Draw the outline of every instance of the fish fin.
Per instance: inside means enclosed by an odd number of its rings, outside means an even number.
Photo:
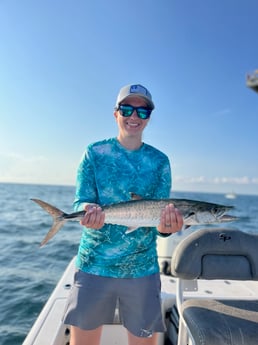
[[[130,193],[131,200],[142,200],[143,198],[139,195],[135,194],[137,193],[130,192],[129,195]]]
[[[183,225],[181,229],[177,234],[181,235],[183,231],[184,231],[190,228],[192,226],[190,225]]]
[[[66,224],[66,220],[60,221],[60,220],[58,221],[54,221],[53,225],[45,237],[40,244],[40,247],[44,246],[60,229],[64,224],[65,222]]]
[[[125,233],[126,234],[128,234],[134,231],[140,227],[128,227]]]
[[[182,230],[186,230],[192,226],[190,225],[183,225],[183,226]]]
[[[63,218],[63,217],[67,214],[62,211],[54,206],[51,205],[39,199],[31,199],[52,216],[53,220],[53,224],[51,228],[43,240],[40,244],[40,248],[41,247],[47,243],[59,230],[64,224],[67,220]]]
[[[38,204],[40,206],[53,217],[56,218],[57,216],[59,217],[65,215],[65,213],[59,209],[54,206],[43,201],[39,199],[32,198],[31,200]]]
[[[184,230],[186,230],[192,226],[190,225],[183,225],[181,229],[181,231],[180,229],[177,233],[176,231],[177,236],[181,236],[182,235]]]

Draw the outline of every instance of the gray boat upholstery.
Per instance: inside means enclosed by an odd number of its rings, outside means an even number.
[[[258,345],[258,296],[248,297],[244,296],[240,299],[234,299],[233,295],[231,300],[217,300],[210,298],[196,298],[184,299],[184,292],[185,283],[190,281],[193,286],[193,280],[203,279],[214,280],[218,279],[235,280],[258,280],[258,235],[246,233],[235,229],[219,228],[208,228],[197,231],[191,234],[187,237],[176,247],[172,256],[171,265],[171,274],[178,278],[177,303],[180,319],[178,342],[180,345],[190,343],[197,345]]]

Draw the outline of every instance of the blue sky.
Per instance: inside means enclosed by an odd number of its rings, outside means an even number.
[[[229,192],[258,194],[258,141],[257,137],[258,121],[258,94],[246,87],[245,80],[246,74],[258,68],[257,22],[258,0],[184,0],[130,0],[36,0],[0,0],[0,182],[44,183],[49,184],[74,184],[77,166],[86,145],[92,142],[117,135],[117,127],[113,115],[113,108],[119,88],[129,83],[141,83],[151,90],[156,107],[144,136],[144,141],[157,147],[169,156],[173,171],[173,186],[175,190],[216,192],[223,193]]]

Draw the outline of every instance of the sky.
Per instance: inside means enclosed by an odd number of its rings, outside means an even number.
[[[246,87],[246,74],[258,69],[258,29],[257,24],[258,0],[129,0],[0,0],[0,182],[74,185],[78,165],[86,146],[92,142],[116,136],[117,127],[113,114],[113,110],[118,91],[122,86],[132,83],[141,83],[151,91],[156,108],[144,133],[144,142],[151,144],[167,154],[171,162],[174,190],[225,193],[258,194],[258,94]]]

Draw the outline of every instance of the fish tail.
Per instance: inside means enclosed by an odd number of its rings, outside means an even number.
[[[53,223],[51,228],[45,237],[40,244],[40,248],[41,247],[47,243],[59,230],[66,222],[67,220],[63,217],[67,214],[62,211],[54,206],[51,205],[39,199],[30,199],[36,203],[43,209],[52,216],[53,220]]]

